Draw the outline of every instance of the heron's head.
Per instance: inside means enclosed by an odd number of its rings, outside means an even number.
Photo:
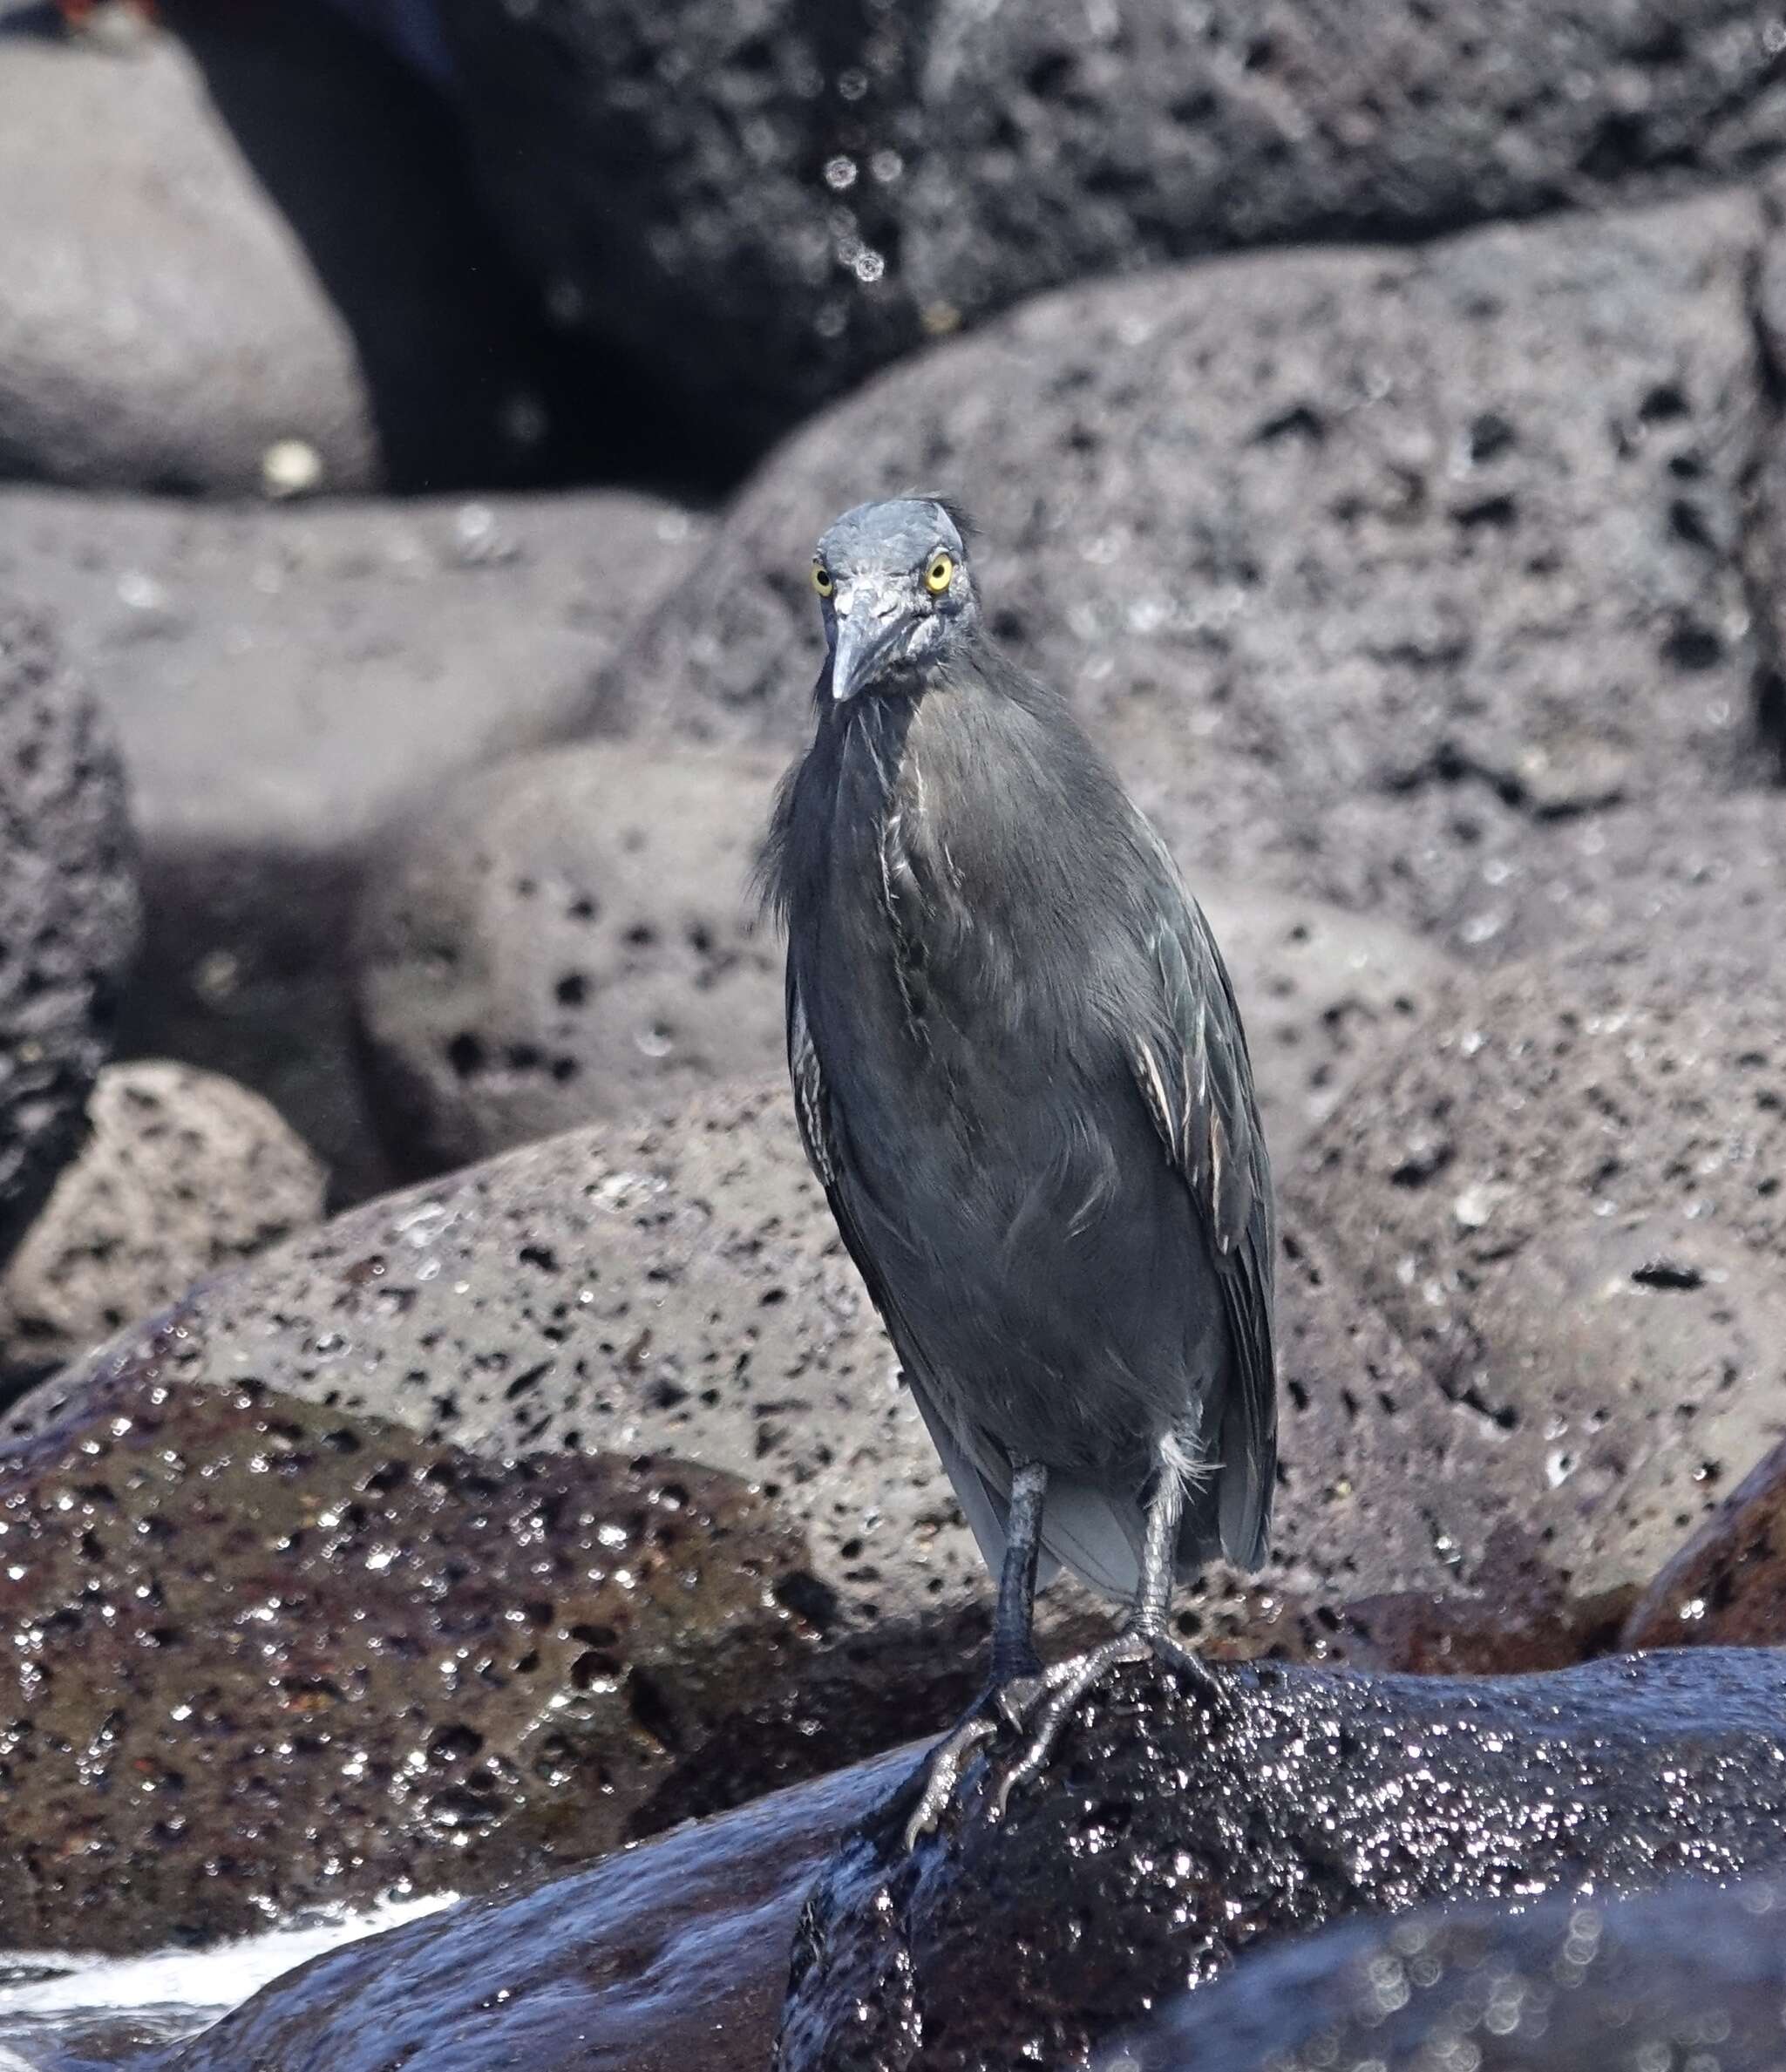
[[[977,603],[968,561],[962,515],[939,500],[914,497],[862,505],[840,516],[822,536],[814,559],[812,578],[821,605],[830,656],[832,699],[839,704],[868,690],[909,687],[914,674],[941,660],[977,620]]]

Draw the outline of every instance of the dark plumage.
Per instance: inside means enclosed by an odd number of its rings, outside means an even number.
[[[812,749],[783,786],[765,857],[767,881],[786,923],[789,1056],[805,1145],[1001,1590],[994,1681],[1006,1686],[1035,1669],[1028,1634],[1038,1555],[1131,1605],[1129,1634],[1162,1647],[1170,1587],[1218,1553],[1257,1566],[1265,1550],[1275,1463],[1272,1189],[1241,1024],[1216,945],[1163,846],[1057,696],[1004,658],[984,629],[959,515],[938,500],[911,498],[852,510],[825,534],[815,565],[828,642]]]

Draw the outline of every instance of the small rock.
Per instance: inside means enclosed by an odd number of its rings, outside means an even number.
[[[1031,302],[974,335],[914,358],[791,438],[729,508],[702,578],[644,620],[603,677],[609,717],[652,740],[799,741],[823,648],[805,574],[815,534],[835,511],[920,474],[968,495],[985,529],[979,572],[995,634],[1064,692],[1123,770],[1190,875],[1318,897],[1438,938],[1475,962],[1499,961],[1580,930],[1584,905],[1631,906],[1697,853],[1725,870],[1756,869],[1708,825],[1755,777],[1755,728],[1769,640],[1743,562],[1751,468],[1769,441],[1745,289],[1767,234],[1751,198],[1726,195],[1652,211],[1552,218],[1391,249],[1290,249],[1097,284]]]
[[[1633,1649],[1699,1645],[1786,1645],[1786,1445],[1776,1448],[1729,1495],[1663,1569],[1632,1610],[1622,1643]]]
[[[111,1046],[119,992],[136,951],[139,913],[123,778],[110,730],[85,686],[64,667],[46,621],[11,609],[0,596],[0,1261],[4,1260],[80,1140],[88,1092]]]
[[[428,803],[370,865],[354,943],[357,1009],[383,1125],[399,1165],[414,1172],[444,1171],[586,1121],[655,1107],[719,1079],[757,1077],[784,1055],[780,945],[758,912],[750,881],[779,768],[777,759],[575,746],[507,763]]]
[[[352,1036],[351,975],[344,952],[369,850],[383,828],[458,774],[578,730],[588,713],[587,678],[612,652],[624,627],[682,574],[701,531],[697,521],[665,501],[617,493],[230,508],[25,490],[0,493],[0,588],[35,596],[58,613],[71,654],[112,711],[127,760],[144,854],[148,943],[120,1038],[129,1054],[181,1057],[266,1095],[329,1164],[339,1197],[356,1199],[390,1182],[362,1095]]]
[[[203,1275],[239,1262],[322,1216],[326,1174],[301,1141],[265,1101],[227,1081],[172,1063],[113,1064],[101,1070],[87,1108],[89,1136],[0,1277],[0,1370],[42,1371],[77,1358],[130,1321],[161,1308]]]
[[[275,1914],[404,1892],[473,1891],[617,1847],[658,1786],[812,1644],[812,1630],[778,1593],[807,1568],[798,1539],[744,1483],[673,1460],[559,1454],[497,1464],[339,1411],[286,1399],[254,1379],[194,1390],[171,1378],[166,1342],[114,1370],[69,1418],[0,1457],[0,1944],[15,1948],[136,1949],[243,1933]]]
[[[1588,2072],[1588,2069],[1696,2067],[1700,2072],[1758,2072],[1778,2062],[1786,1974],[1786,1885],[1754,1878],[1720,1892],[1690,1878],[1640,1899],[1552,1898],[1522,1911],[1426,1907],[1389,1922],[1364,1921],[1281,1945],[1241,1963],[1231,1978],[1174,2002],[1137,2033],[1092,2055],[1093,2072],[1328,2072],[1336,2066],[1401,2071],[1467,2064],[1477,2072]]]
[[[970,1777],[967,1802],[912,1853],[902,1844],[916,1777],[846,1840],[809,1899],[796,1942],[790,1994],[774,2060],[777,2072],[964,2072],[989,2065],[1078,2064],[1097,2041],[1134,2022],[1165,1994],[1206,1984],[1260,1944],[1358,1912],[1400,1912],[1429,1901],[1647,1893],[1674,1875],[1721,1880],[1786,1869],[1786,1664],[1769,1650],[1705,1650],[1619,1659],[1545,1676],[1468,1681],[1334,1675],[1300,1668],[1222,1672],[1207,1696],[1186,1695],[1152,1665],[1119,1672],[1076,1712],[1041,1777],[1013,1796],[1002,1820],[988,1817],[994,1768],[1015,1752],[1008,1734]]]

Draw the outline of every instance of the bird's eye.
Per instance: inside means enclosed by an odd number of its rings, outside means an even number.
[[[821,598],[828,598],[833,594],[834,583],[831,573],[822,563],[815,563],[812,571],[813,588]]]
[[[927,588],[933,595],[941,595],[949,588],[954,571],[953,557],[946,551],[939,550],[932,557],[925,570],[924,581]]]

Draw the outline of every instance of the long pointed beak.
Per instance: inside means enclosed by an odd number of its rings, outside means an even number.
[[[849,597],[839,596],[832,673],[832,700],[839,704],[854,697],[877,676],[904,630],[905,622],[896,594],[875,590],[859,584]]]

